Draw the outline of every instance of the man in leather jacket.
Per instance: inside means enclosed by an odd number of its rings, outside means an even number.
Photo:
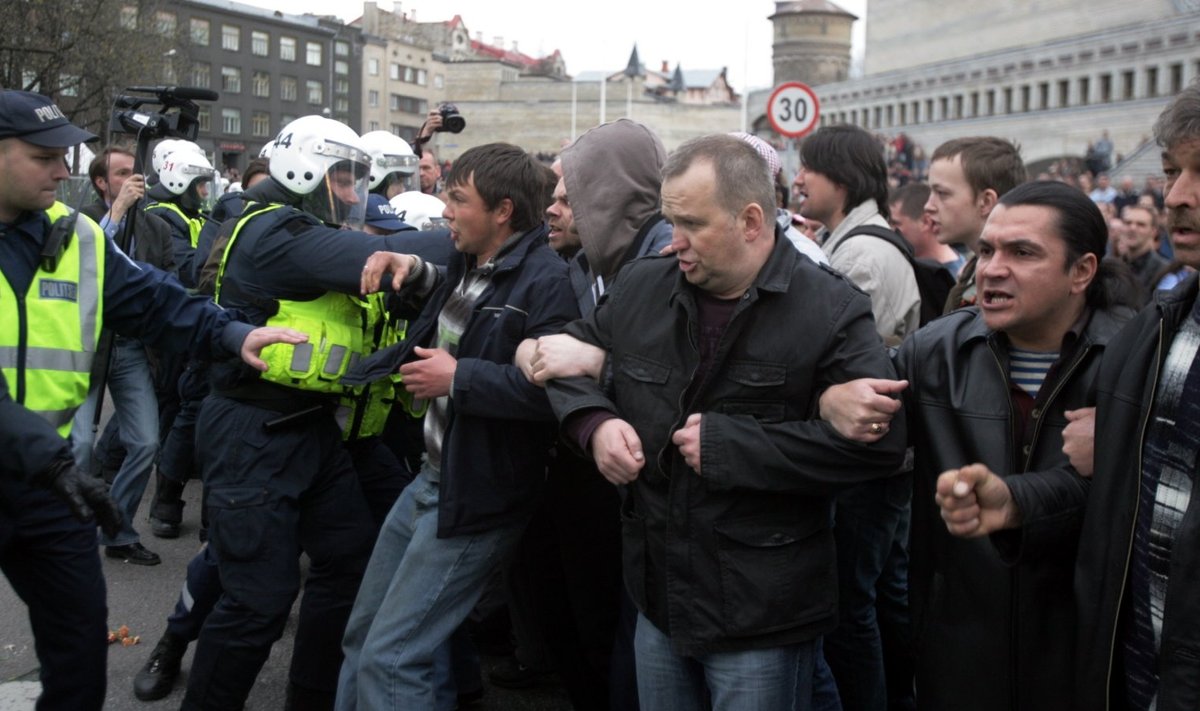
[[[1089,485],[1063,454],[1063,430],[1079,409],[1095,402],[1095,377],[1105,345],[1131,313],[1112,289],[1119,267],[1102,262],[1107,234],[1104,217],[1083,193],[1055,182],[1035,182],[1019,186],[1001,196],[978,240],[978,303],[930,323],[903,343],[894,361],[904,381],[851,383],[823,394],[820,411],[845,435],[871,441],[892,424],[888,413],[900,406],[890,395],[902,392],[915,459],[910,580],[918,707],[929,709],[970,708],[996,710],[1071,708],[1074,617],[1071,580],[1078,528]],[[1012,502],[999,513],[980,505],[993,499]]]

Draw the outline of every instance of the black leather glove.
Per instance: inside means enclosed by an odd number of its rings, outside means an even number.
[[[109,495],[102,479],[83,475],[76,467],[73,461],[59,458],[33,479],[34,483],[49,489],[62,498],[75,516],[82,521],[87,522],[95,518],[104,533],[112,539],[121,531],[122,515],[115,501]]]

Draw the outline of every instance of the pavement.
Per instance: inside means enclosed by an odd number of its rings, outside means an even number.
[[[199,482],[191,482],[186,489],[183,532],[178,539],[159,539],[150,534],[146,513],[153,486],[151,481],[138,516],[143,545],[162,556],[162,564],[148,568],[101,556],[108,591],[109,629],[116,630],[124,624],[141,642],[132,646],[110,645],[108,649],[108,686],[105,707],[106,711],[150,711],[180,708],[193,650],[189,650],[183,661],[183,672],[171,696],[155,702],[140,702],[132,693],[133,678],[147,659],[165,629],[167,616],[175,603],[184,580],[187,563],[199,549]],[[0,576],[0,711],[32,711],[39,690],[37,661],[26,609],[4,577]],[[296,607],[282,637],[274,646],[245,706],[252,711],[278,711],[284,707],[287,672],[294,637]],[[486,710],[541,711],[568,711],[572,708],[562,687],[553,684],[528,690],[514,691],[488,686],[482,704],[470,708]],[[499,663],[499,658],[483,657],[485,685],[487,671]]]

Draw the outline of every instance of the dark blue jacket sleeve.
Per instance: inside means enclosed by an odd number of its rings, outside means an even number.
[[[104,301],[104,324],[120,334],[139,339],[148,346],[174,352],[187,352],[203,359],[217,359],[238,355],[246,335],[254,328],[250,325],[233,320],[232,316],[205,297],[189,295],[175,276],[128,259],[108,240],[106,250]]]
[[[7,389],[7,383],[0,372],[0,453],[0,478],[26,481],[45,469],[54,461],[72,458],[68,442],[46,421],[12,399]]]

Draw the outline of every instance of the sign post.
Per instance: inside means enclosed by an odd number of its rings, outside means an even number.
[[[767,102],[767,115],[772,128],[781,135],[791,138],[799,138],[810,132],[816,127],[819,117],[819,102],[815,93],[805,84],[798,82],[787,82],[775,88]]]

